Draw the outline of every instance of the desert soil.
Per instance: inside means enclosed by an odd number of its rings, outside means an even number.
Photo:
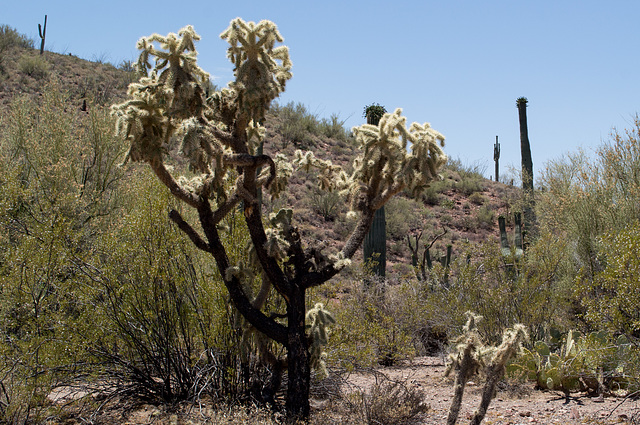
[[[640,402],[618,397],[591,398],[584,394],[572,394],[569,400],[560,392],[534,390],[533,382],[506,386],[498,391],[496,396],[490,405],[483,424],[509,424],[513,425],[528,424],[597,424],[640,423]],[[404,382],[418,387],[424,391],[426,397],[425,402],[432,408],[419,423],[424,424],[445,424],[453,393],[453,379],[444,377],[445,367],[443,357],[420,357],[403,366],[380,369],[388,378]],[[459,417],[457,423],[462,424],[468,423],[480,403],[482,386],[470,381],[466,388]],[[348,378],[349,386],[366,391],[375,381],[374,374],[353,374]]]
[[[587,424],[640,424],[640,401],[611,396],[598,399],[582,394],[574,394],[567,400],[563,394],[558,392],[534,390],[533,383],[519,383],[501,385],[482,423],[487,425],[562,424],[568,425]],[[343,397],[357,391],[366,393],[380,380],[393,380],[421,390],[425,397],[424,402],[431,407],[427,413],[421,415],[415,424],[436,425],[445,424],[453,393],[453,379],[444,377],[445,366],[443,357],[420,357],[399,366],[356,372],[336,379],[333,387]],[[185,425],[229,423],[238,424],[237,420],[230,422],[211,405],[188,406],[171,411],[159,406],[145,405],[123,408],[122,404],[106,408],[91,423],[110,424],[158,424]],[[482,388],[481,383],[470,382],[466,388],[457,424],[468,424],[480,402]],[[324,397],[311,398],[312,416],[328,418],[331,424],[341,424],[339,413],[332,410],[332,403]],[[271,423],[270,419],[263,421],[268,413],[254,411],[243,416],[242,423]],[[52,401],[62,404],[69,399],[69,394],[51,394]],[[64,424],[75,424],[80,423],[73,420]],[[317,419],[311,422],[317,424]]]

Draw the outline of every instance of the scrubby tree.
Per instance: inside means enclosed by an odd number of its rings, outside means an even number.
[[[145,75],[129,86],[127,102],[113,106],[119,132],[131,144],[126,160],[146,162],[174,196],[198,212],[199,227],[187,222],[178,210],[170,211],[169,216],[197,247],[213,257],[235,307],[253,328],[285,348],[288,377],[287,414],[291,417],[306,417],[310,413],[308,400],[311,368],[322,351],[310,347],[322,343],[307,328],[306,291],[324,283],[346,266],[360,246],[373,221],[374,213],[396,194],[403,190],[416,195],[426,189],[446,160],[442,148],[444,137],[427,124],[414,123],[408,128],[400,110],[384,115],[377,126],[365,124],[353,130],[361,151],[354,162],[350,175],[334,164],[317,158],[310,152],[297,151],[293,159],[280,154],[257,154],[258,147],[264,140],[266,153],[270,148],[263,125],[266,111],[292,77],[288,47],[275,45],[284,41],[272,21],[246,22],[238,18],[220,36],[229,42],[228,57],[234,65],[235,80],[207,98],[204,90],[209,76],[196,63],[195,41],[200,39],[191,26],[165,36],[155,34],[138,42],[141,52],[137,67]],[[336,255],[327,255],[314,246],[306,248],[294,223],[292,210],[284,209],[263,220],[258,193],[276,198],[286,190],[287,180],[297,168],[315,172],[321,190],[342,192],[351,200],[349,216],[357,221],[352,233]],[[225,216],[238,208],[242,209],[251,240],[251,253],[263,276],[263,287],[255,297],[246,281],[248,263],[232,263],[220,234],[226,230],[220,224]],[[285,315],[265,310],[264,293],[267,288],[287,306]],[[179,167],[169,166],[173,157],[190,165],[191,174],[178,176]]]

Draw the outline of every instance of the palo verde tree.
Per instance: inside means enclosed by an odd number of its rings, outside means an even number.
[[[220,36],[229,42],[228,57],[234,66],[235,80],[207,98],[204,89],[209,77],[197,64],[194,42],[200,39],[190,25],[166,36],[155,34],[138,42],[141,52],[137,67],[145,75],[129,86],[127,102],[113,106],[118,131],[130,144],[127,160],[145,162],[175,197],[196,210],[199,226],[189,223],[177,209],[170,211],[169,216],[197,247],[213,257],[235,308],[254,329],[284,347],[287,354],[285,362],[288,375],[287,416],[308,417],[311,366],[317,363],[316,332],[308,332],[305,296],[308,289],[323,284],[345,267],[360,246],[373,221],[374,213],[398,192],[405,190],[416,195],[425,190],[447,158],[441,149],[445,138],[427,124],[414,123],[408,128],[400,110],[384,115],[377,126],[365,124],[353,130],[361,150],[350,175],[332,163],[318,159],[310,152],[297,151],[293,160],[278,152],[272,156],[256,152],[261,142],[269,145],[263,123],[270,104],[284,89],[292,75],[288,47],[275,45],[283,41],[275,25],[270,21],[246,22],[238,18]],[[350,200],[350,217],[357,221],[353,232],[336,255],[330,256],[313,247],[306,247],[293,221],[293,210],[283,209],[263,221],[258,193],[275,198],[286,190],[287,180],[297,168],[317,172],[320,189],[343,192]],[[238,208],[242,209],[252,244],[251,252],[263,276],[263,286],[255,298],[246,282],[246,265],[232,263],[220,234],[226,230],[219,225],[225,216]],[[266,310],[264,293],[267,288],[286,305],[286,315]],[[176,155],[191,166],[191,175],[182,177],[168,162]]]

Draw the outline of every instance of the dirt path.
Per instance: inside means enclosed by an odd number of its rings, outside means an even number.
[[[640,402],[611,397],[607,397],[602,400],[591,398],[583,394],[576,394],[567,402],[562,393],[533,390],[533,384],[522,384],[513,387],[499,390],[489,408],[483,424],[509,424],[514,425],[535,423],[542,424],[603,424],[626,423],[640,424]],[[431,410],[421,424],[445,424],[453,392],[452,380],[443,377],[445,369],[443,359],[438,357],[421,357],[406,365],[381,369],[380,372],[394,380],[402,380],[423,390]],[[482,388],[471,381],[466,388],[458,423],[463,424],[468,422],[480,402]],[[375,375],[368,374],[352,374],[348,379],[349,387],[367,391],[375,382]]]

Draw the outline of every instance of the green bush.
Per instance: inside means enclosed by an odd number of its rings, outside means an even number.
[[[336,324],[330,336],[328,347],[328,363],[351,369],[355,367],[367,367],[379,364],[391,365],[403,359],[415,356],[415,348],[413,344],[412,326],[405,318],[420,310],[409,300],[402,298],[383,281],[375,278],[369,278],[353,285],[348,296],[341,300],[340,305],[333,309],[336,320]]]
[[[476,215],[478,227],[485,229],[490,229],[495,225],[496,221],[496,216],[494,211],[487,205],[482,205],[478,210]]]
[[[0,25],[0,53],[11,47],[17,47],[27,49],[34,49],[34,41],[25,35],[19,33],[13,28],[7,25]]]
[[[568,259],[562,255],[565,242],[547,235],[530,246],[524,259],[515,265],[515,269],[506,266],[512,261],[503,257],[497,240],[460,246],[448,272],[448,279],[444,279],[446,271],[437,264],[430,270],[421,290],[421,305],[429,312],[431,323],[441,329],[449,332],[465,322],[464,311],[474,311],[486,318],[477,327],[483,339],[492,343],[498,342],[504,329],[519,323],[529,327],[534,338],[542,335],[549,326],[566,327],[568,323],[567,313],[571,282],[563,277]]]
[[[27,54],[22,56],[19,60],[18,64],[20,72],[36,79],[41,79],[45,78],[48,74],[49,70],[49,63],[41,56],[33,54]]]
[[[325,221],[333,221],[344,207],[344,200],[337,192],[326,192],[319,189],[314,189],[308,194],[309,204],[315,212],[321,215]]]
[[[42,417],[53,414],[46,397],[52,389],[90,371],[92,364],[86,348],[92,344],[85,337],[93,334],[92,328],[104,326],[99,320],[94,320],[93,299],[83,283],[83,274],[80,263],[99,264],[99,258],[95,258],[95,238],[112,224],[118,205],[116,193],[123,175],[117,165],[123,149],[113,136],[113,124],[108,112],[97,109],[81,116],[68,107],[69,95],[54,84],[45,86],[42,97],[37,102],[22,98],[13,101],[9,109],[7,124],[0,129],[0,223],[0,285],[2,289],[2,301],[0,305],[1,335],[0,342],[2,393],[0,397],[0,422],[17,423],[37,422]]]
[[[203,269],[199,264],[206,264],[201,254],[166,217],[166,209],[174,199],[157,182],[149,177],[129,184],[129,203],[133,208],[121,218],[124,225],[107,234],[101,245],[104,272],[87,282],[87,286],[93,288],[96,297],[106,301],[97,306],[96,315],[101,316],[104,327],[100,330],[92,352],[107,365],[106,374],[118,380],[119,391],[126,391],[156,402],[173,402],[190,399],[203,392],[219,396],[236,397],[243,391],[240,364],[242,334],[234,323],[234,313],[227,301],[226,292],[219,276],[210,270]],[[241,226],[229,226],[238,245],[244,247]]]
[[[414,200],[399,196],[391,199],[385,206],[386,230],[389,239],[404,240],[409,231],[422,227],[422,222],[424,209],[420,203]]]
[[[306,149],[312,147],[314,142],[313,136],[320,135],[320,124],[317,115],[311,114],[302,103],[289,102],[286,106],[273,106],[271,110],[280,120],[278,127],[278,132],[282,135],[285,145],[291,143],[300,148]]]
[[[602,266],[602,270],[597,271],[592,280],[588,274],[583,273],[576,278],[575,289],[575,297],[580,299],[585,310],[584,318],[596,329],[607,329],[614,332],[640,337],[640,280],[637,272],[640,268],[640,224],[636,222],[620,232],[610,232],[599,239],[598,249],[601,254],[598,258]]]
[[[320,133],[326,137],[341,141],[344,141],[348,139],[350,135],[350,131],[344,128],[344,124],[346,120],[341,120],[338,114],[332,114],[329,119],[324,118],[321,120],[319,125]]]

